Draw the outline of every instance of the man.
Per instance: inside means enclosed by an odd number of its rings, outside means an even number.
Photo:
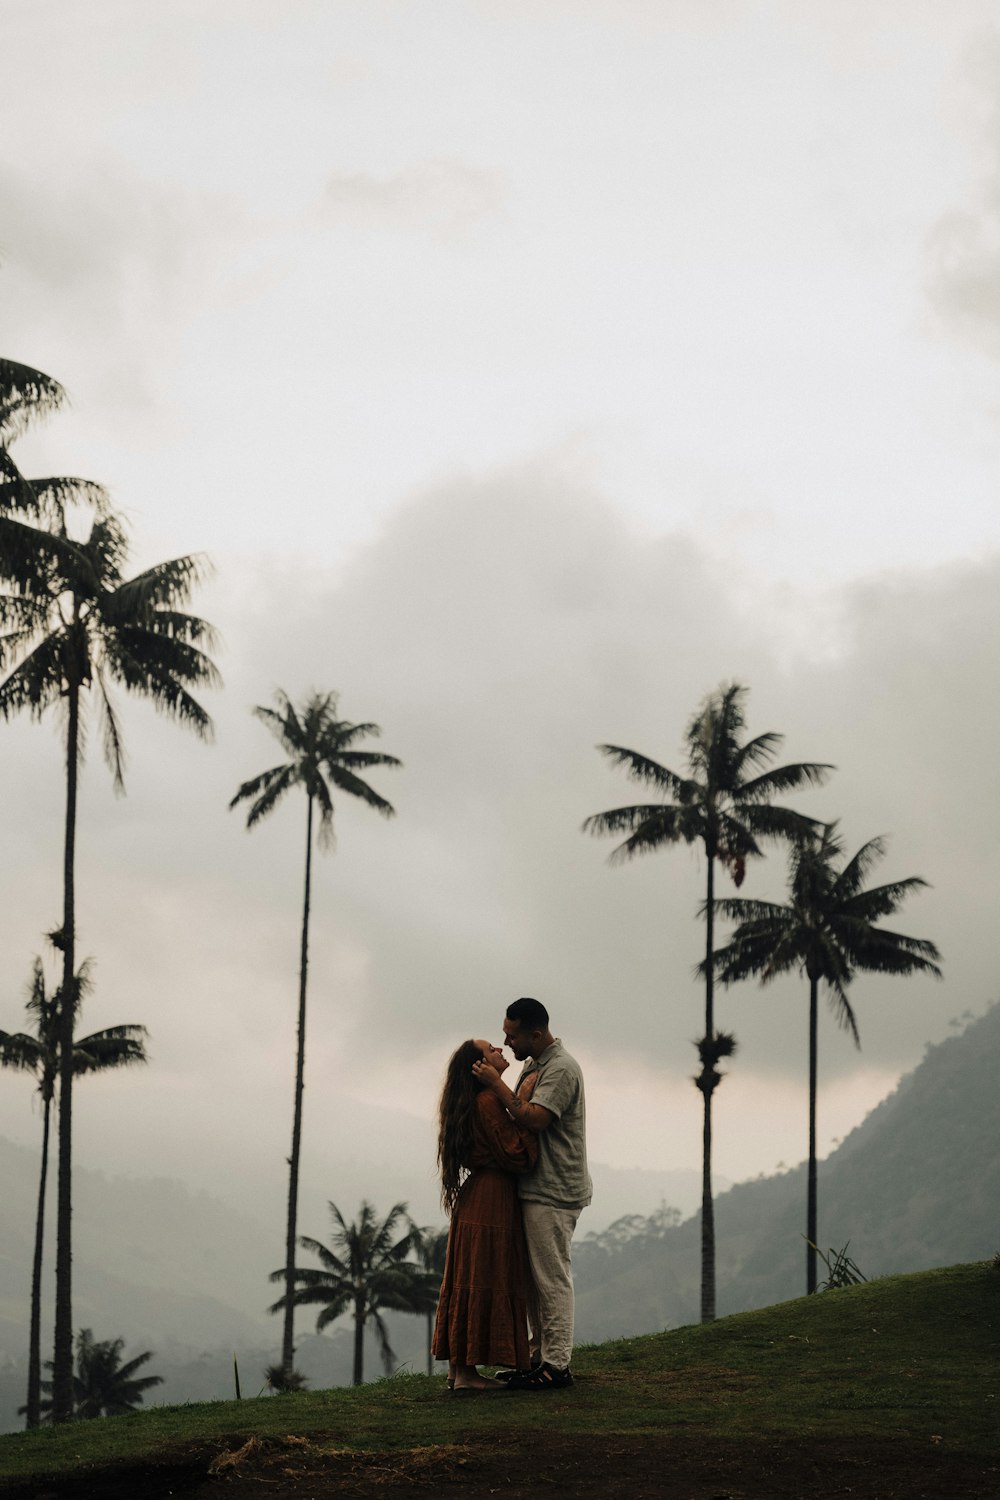
[[[539,1363],[528,1371],[515,1372],[507,1388],[532,1392],[570,1387],[574,1310],[570,1243],[580,1212],[592,1199],[592,1186],[586,1158],[584,1086],[580,1067],[550,1031],[548,1012],[539,1001],[525,996],[509,1005],[503,1025],[505,1040],[515,1059],[525,1064],[513,1093],[493,1069],[476,1063],[475,1075],[497,1093],[515,1121],[539,1135],[538,1167],[518,1180],[529,1258],[537,1294],[537,1317],[532,1317],[534,1339],[539,1341]],[[530,1090],[524,1086],[531,1077],[536,1081]]]

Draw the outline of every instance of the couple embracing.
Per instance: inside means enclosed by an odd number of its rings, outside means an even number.
[[[432,1348],[435,1358],[449,1361],[449,1390],[466,1395],[487,1390],[544,1391],[572,1386],[573,1296],[570,1241],[581,1210],[591,1201],[591,1183],[586,1160],[584,1086],[579,1066],[550,1031],[548,1011],[536,999],[521,998],[508,1007],[503,1024],[504,1044],[523,1067],[513,1091],[502,1080],[508,1064],[502,1049],[484,1040],[466,1040],[450,1059],[440,1105],[438,1153],[443,1203],[450,1216],[448,1247]],[[479,1365],[509,1367],[490,1380],[478,1372]]]

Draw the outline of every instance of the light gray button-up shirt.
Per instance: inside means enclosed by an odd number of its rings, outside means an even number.
[[[536,1169],[518,1179],[519,1196],[524,1200],[545,1203],[555,1207],[581,1209],[592,1201],[592,1184],[587,1164],[585,1091],[580,1067],[557,1038],[537,1059],[530,1059],[525,1063],[515,1089],[515,1094],[527,1078],[536,1072],[539,1076],[531,1096],[531,1102],[542,1106],[555,1117],[548,1128],[538,1133],[539,1157]]]

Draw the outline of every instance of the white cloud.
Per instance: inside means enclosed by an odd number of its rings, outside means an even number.
[[[459,235],[471,225],[500,211],[508,190],[503,175],[456,160],[438,160],[415,165],[380,179],[365,173],[338,172],[331,176],[327,188],[327,206],[334,219],[365,227],[416,230],[449,239]]]

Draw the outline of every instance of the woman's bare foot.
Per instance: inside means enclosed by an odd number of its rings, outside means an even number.
[[[479,1374],[478,1370],[475,1366],[456,1364],[454,1372],[454,1382],[453,1386],[454,1390],[471,1389],[482,1390],[491,1388],[493,1383]]]

